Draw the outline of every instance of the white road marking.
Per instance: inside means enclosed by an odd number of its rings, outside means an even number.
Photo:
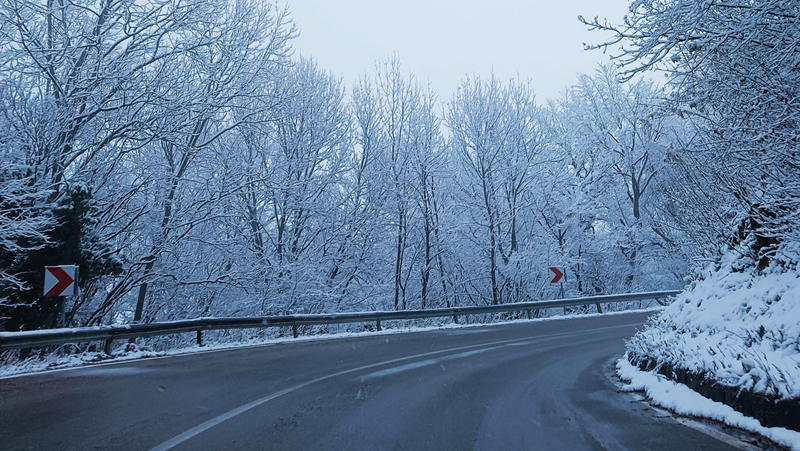
[[[529,340],[521,343],[514,343],[468,351],[447,356],[436,359],[430,359],[403,365],[382,370],[368,374],[360,378],[361,382],[397,374],[407,371],[428,366],[432,366],[447,361],[468,357],[503,347],[526,345],[532,344],[533,340]]]
[[[158,370],[150,368],[128,367],[121,366],[123,367],[89,367],[81,368],[73,372],[67,374],[65,377],[86,377],[109,376],[126,376],[135,375],[154,372]]]

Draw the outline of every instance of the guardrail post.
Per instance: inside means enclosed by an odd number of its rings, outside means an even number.
[[[110,356],[112,352],[112,344],[113,340],[114,339],[110,338],[106,340],[104,346],[104,352],[105,354]]]
[[[526,309],[527,319],[532,319],[531,314],[531,313],[530,309]]]
[[[455,324],[459,324],[458,315],[455,313],[453,313],[453,319]]]
[[[296,323],[293,323],[292,326],[292,330],[293,338],[298,338],[298,327]]]
[[[600,303],[596,303],[596,307],[598,311],[598,313],[602,314],[603,313],[601,307]]]
[[[198,346],[203,346],[202,339],[202,330],[200,329],[198,329],[196,333],[196,342]]]
[[[376,322],[377,330],[378,332],[382,331],[381,322],[380,318],[379,320],[378,318]]]

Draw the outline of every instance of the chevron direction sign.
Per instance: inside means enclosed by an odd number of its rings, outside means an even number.
[[[73,265],[63,265],[59,266],[51,266],[45,267],[44,297],[70,296],[75,295],[75,289],[76,285],[75,281],[77,272],[77,266]]]
[[[553,267],[549,267],[549,270],[554,274],[554,278],[552,279],[550,283],[552,284],[559,283],[563,277],[564,276],[563,272],[559,268]]]

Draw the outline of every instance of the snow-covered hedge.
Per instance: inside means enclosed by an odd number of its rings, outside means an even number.
[[[728,253],[719,264],[708,268],[701,280],[692,283],[684,293],[660,315],[649,322],[644,330],[635,335],[626,347],[636,364],[647,358],[659,366],[668,365],[706,376],[723,384],[781,399],[800,398],[800,276],[797,271],[800,258],[800,244],[792,243],[783,245],[768,268],[759,274],[754,259],[734,250]],[[739,249],[745,249],[746,243]]]

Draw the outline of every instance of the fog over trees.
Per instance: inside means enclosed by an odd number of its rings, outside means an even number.
[[[409,73],[396,55],[378,60],[353,87],[291,48],[297,30],[286,7],[257,0],[216,0],[184,3],[155,0],[0,0],[0,330],[15,330],[202,317],[424,308],[497,304],[558,297],[548,266],[566,268],[565,296],[681,288],[694,267],[716,258],[733,244],[750,239],[761,268],[800,238],[797,225],[800,191],[798,140],[800,9],[794,2],[636,1],[624,28],[587,20],[591,27],[608,30],[627,45],[617,58],[627,66],[600,66],[554,99],[537,98],[535,85],[523,78],[466,77],[451,98],[439,98],[420,74]],[[79,264],[81,294],[62,306],[60,298],[42,298],[43,265]],[[668,72],[670,81],[662,88],[635,74],[654,67]]]

